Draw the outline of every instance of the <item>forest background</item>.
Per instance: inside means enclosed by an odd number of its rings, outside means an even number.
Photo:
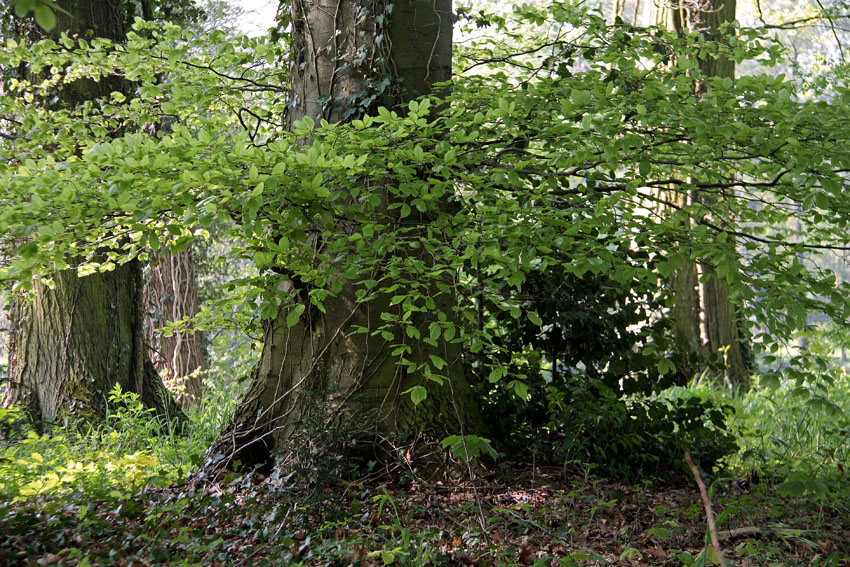
[[[846,5],[737,5],[730,3],[456,5],[445,2],[295,2],[281,6],[275,27],[258,37],[238,36],[239,11],[224,4],[21,2],[5,6],[2,102],[2,268],[7,324],[3,414],[3,560],[14,563],[234,563],[257,559],[312,564],[777,564],[841,565],[848,560],[848,489],[847,266],[848,87],[844,50]],[[705,493],[683,487],[709,479]]]

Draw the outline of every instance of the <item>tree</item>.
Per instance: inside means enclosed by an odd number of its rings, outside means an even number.
[[[21,159],[2,166],[0,226],[15,257],[2,274],[22,282],[71,256],[91,253],[92,269],[104,269],[168,245],[182,248],[218,222],[230,228],[240,258],[251,261],[259,273],[228,284],[234,301],[261,322],[265,345],[247,397],[213,452],[248,465],[265,462],[312,421],[320,432],[358,423],[387,438],[424,429],[440,437],[461,456],[487,449],[477,430],[476,400],[466,391],[465,365],[524,400],[530,391],[524,375],[503,364],[499,317],[524,318],[544,335],[551,332],[536,309],[547,300],[525,296],[550,287],[529,282],[550,271],[579,286],[596,279],[613,290],[594,311],[621,310],[620,321],[645,310],[651,323],[668,315],[654,307],[674,270],[695,262],[713,266],[759,330],[754,343],[769,364],[769,350],[805,324],[810,309],[842,321],[850,294],[828,271],[809,270],[797,261],[799,251],[849,247],[842,193],[849,161],[845,105],[794,99],[794,87],[779,77],[705,77],[705,92],[695,92],[694,77],[704,57],[775,60],[779,49],[754,30],[742,30],[719,46],[694,33],[615,25],[570,4],[517,7],[510,17],[474,16],[471,25],[500,25],[505,34],[480,48],[457,47],[463,71],[450,86],[419,98],[436,80],[448,78],[448,5],[423,2],[389,6],[343,3],[316,7],[295,2],[291,13],[291,61],[268,39],[193,38],[172,25],[136,22],[127,43],[117,50],[109,41],[10,46],[0,53],[1,65],[67,68],[69,76],[121,76],[137,85],[134,98],[101,100],[98,114],[70,115],[1,94],[8,144]],[[651,333],[650,325],[628,324],[623,348],[639,350],[643,375],[660,381],[677,370],[667,337]],[[60,74],[50,81],[15,86],[34,100],[70,79]],[[597,368],[621,393],[633,391],[634,368],[617,377],[601,363]],[[174,118],[174,129],[147,135],[139,132],[165,114]],[[786,239],[788,218],[803,206],[799,239]],[[197,48],[205,43],[219,45],[214,55]],[[582,376],[578,363],[563,374]],[[43,151],[53,143],[66,153]]]
[[[169,418],[182,416],[160,379],[149,358],[143,330],[143,308],[144,290],[140,262],[131,260],[82,278],[65,264],[46,281],[33,281],[31,292],[17,303],[10,353],[10,384],[3,401],[4,405],[15,403],[23,405],[36,422],[53,422],[69,414],[86,421],[94,421],[103,416],[106,408],[106,395],[116,384],[124,391],[137,393],[145,405],[156,410],[157,414]],[[120,42],[124,37],[122,3],[111,0],[90,3],[63,2],[58,5],[57,28],[90,40],[101,37]],[[127,91],[121,80],[105,79],[98,81],[83,79],[68,83],[53,93],[60,100],[59,105],[72,114],[83,110],[94,98]],[[95,252],[88,260],[106,260],[107,252]]]
[[[364,228],[368,221],[402,223],[400,216],[391,212],[393,197],[378,184],[370,188],[373,195],[387,201],[377,207],[375,219],[354,218],[359,204],[353,200],[343,206],[343,220],[324,215],[310,221],[315,226],[305,229],[305,245],[295,263],[309,274],[320,273],[333,292],[318,302],[315,285],[301,274],[281,269],[282,289],[297,299],[263,324],[264,348],[249,390],[229,426],[210,452],[225,455],[222,466],[237,460],[248,466],[269,462],[272,450],[285,439],[302,434],[301,425],[319,415],[327,421],[318,428],[354,420],[374,435],[437,436],[451,432],[480,432],[481,423],[464,374],[459,345],[442,339],[419,345],[409,355],[408,368],[397,364],[397,334],[405,331],[400,324],[376,334],[375,327],[401,318],[402,306],[394,307],[393,294],[381,291],[367,302],[360,288],[366,281],[377,282],[389,273],[379,264],[352,282],[349,266],[328,259],[327,231],[368,238]],[[380,103],[396,107],[430,92],[434,84],[451,79],[452,19],[450,1],[409,0],[392,4],[343,0],[339,2],[292,2],[291,11],[293,65],[291,103],[286,119],[290,129],[299,124],[334,123],[374,112]],[[455,298],[427,284],[418,294],[438,311]],[[429,376],[440,385],[425,393],[422,371],[433,364],[437,371]],[[425,212],[406,236],[415,240],[429,220]],[[417,328],[440,323],[425,312],[418,316]],[[428,262],[419,250],[403,253],[411,262]],[[313,135],[308,126],[304,143]],[[391,176],[381,183],[398,183]]]
[[[201,334],[181,329],[164,333],[155,331],[170,323],[177,323],[193,317],[199,313],[198,292],[192,251],[190,247],[185,251],[174,253],[155,254],[145,288],[146,327],[146,342],[151,347],[153,363],[159,374],[165,377],[177,389],[176,396],[184,405],[200,404],[202,395],[202,382],[200,373],[205,367]]]
[[[740,306],[731,298],[726,280],[718,277],[714,266],[708,260],[686,264],[675,271],[671,278],[674,302],[673,314],[679,339],[687,351],[718,360],[724,376],[731,384],[744,385],[748,384],[750,370],[744,356],[748,333],[745,322],[740,319]],[[685,31],[702,33],[709,42],[720,43],[731,31],[725,27],[735,22],[736,4],[734,0],[678,0],[674,2],[656,4],[656,22],[679,34]],[[715,77],[735,80],[735,61],[728,56],[704,56],[699,59],[699,76],[694,87],[699,94],[705,90],[704,77]],[[711,209],[715,199],[699,192],[679,193],[672,197],[680,207],[687,207],[690,200],[697,199],[706,205],[708,218],[712,217]],[[732,219],[719,219],[725,224]]]

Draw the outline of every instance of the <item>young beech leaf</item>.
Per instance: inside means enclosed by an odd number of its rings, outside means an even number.
[[[51,31],[56,25],[56,17],[52,9],[48,6],[44,4],[40,4],[34,8],[35,19],[40,27],[47,31]]]
[[[442,370],[447,364],[447,362],[439,356],[431,354],[430,357],[432,363],[438,370]]]
[[[528,386],[524,383],[517,380],[513,380],[508,383],[508,387],[513,389],[515,393],[518,397],[524,401],[528,401]]]
[[[407,391],[410,393],[411,399],[414,405],[417,405],[426,399],[427,395],[427,390],[422,386],[415,386]]]
[[[296,304],[290,311],[287,316],[286,320],[288,327],[292,327],[297,323],[305,309],[305,304]]]

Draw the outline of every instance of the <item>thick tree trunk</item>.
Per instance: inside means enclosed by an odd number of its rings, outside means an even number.
[[[146,323],[146,336],[152,352],[151,356],[153,364],[175,393],[182,405],[199,405],[202,395],[202,383],[199,371],[206,367],[203,357],[201,335],[197,333],[177,332],[170,336],[154,331],[170,323],[194,316],[199,312],[198,293],[192,251],[189,249],[181,252],[156,255],[150,269],[150,277],[146,287],[148,317]]]
[[[140,263],[131,261],[108,272],[79,277],[74,270],[54,273],[52,289],[37,281],[30,297],[17,303],[10,352],[10,386],[4,395],[3,404],[21,403],[36,422],[52,422],[68,416],[87,421],[97,420],[105,414],[107,394],[117,384],[125,391],[137,393],[144,404],[167,418],[184,416],[163,385],[148,356],[143,333],[143,289]],[[87,2],[67,0],[59,2],[56,30],[86,38],[102,37],[121,42],[124,38],[122,5],[118,0],[95,0]],[[125,87],[120,80],[112,78],[101,81],[80,80],[66,86],[61,93],[61,104],[72,106]]]
[[[722,365],[725,379],[735,385],[747,385],[749,378],[749,371],[745,361],[742,343],[745,339],[743,324],[738,318],[735,305],[730,297],[726,281],[718,278],[712,266],[702,265],[689,265],[675,272],[671,282],[675,303],[673,318],[680,340],[685,348],[698,350],[709,356],[715,355]],[[686,30],[699,31],[712,41],[722,41],[721,25],[736,20],[736,0],[680,0],[656,4],[656,22],[674,30]],[[718,58],[706,57],[699,62],[703,76],[726,77],[734,80],[735,61],[722,57]],[[710,197],[696,193],[693,198],[707,205],[711,204]],[[698,93],[704,89],[704,85],[698,83],[695,87]]]
[[[4,404],[21,403],[36,422],[54,422],[65,417],[90,422],[99,420],[105,414],[107,393],[117,384],[123,391],[137,393],[145,405],[155,409],[158,415],[173,417],[182,416],[149,360],[142,331],[142,281],[139,263],[129,262],[110,272],[83,277],[70,270],[55,273],[53,289],[37,283],[30,300],[18,301],[10,361],[10,387],[4,398]]]
[[[226,466],[236,460],[247,466],[270,463],[273,449],[282,447],[309,423],[321,428],[345,424],[356,434],[392,435],[424,436],[436,439],[450,433],[469,433],[480,430],[481,420],[462,368],[459,345],[442,343],[435,347],[423,344],[407,358],[427,362],[433,353],[448,361],[448,379],[442,386],[428,381],[419,373],[408,374],[390,353],[390,342],[379,336],[353,332],[359,327],[373,329],[385,323],[380,314],[399,311],[399,306],[390,307],[389,297],[381,296],[367,303],[358,303],[353,284],[347,283],[339,294],[324,301],[325,314],[310,305],[306,292],[295,281],[283,282],[285,290],[296,292],[306,311],[294,326],[287,326],[288,310],[283,310],[264,327],[264,348],[249,391],[233,419],[211,451],[224,456],[217,466]],[[386,94],[399,104],[430,91],[432,83],[451,79],[452,19],[450,0],[406,0],[394,3],[391,16],[383,3],[370,0],[292,0],[294,62],[291,122],[305,116],[336,122],[357,113],[358,100],[352,100],[368,83],[377,84],[381,73],[391,73],[392,82]],[[415,385],[428,386],[428,398],[416,407],[403,392]],[[322,246],[317,233],[311,237],[317,250]],[[375,62],[384,58],[388,65],[383,72]],[[421,327],[427,329],[431,320],[423,317]],[[379,24],[386,17],[388,29]],[[370,68],[353,62],[366,61]]]

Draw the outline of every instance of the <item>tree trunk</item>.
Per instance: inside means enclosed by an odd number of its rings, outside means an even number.
[[[194,316],[199,312],[198,293],[192,251],[189,249],[181,252],[155,255],[150,270],[150,277],[146,287],[148,316],[146,324],[146,337],[152,351],[152,362],[157,370],[176,393],[177,398],[183,406],[200,404],[202,395],[202,383],[199,371],[205,368],[203,356],[201,334],[178,331],[169,337],[154,330],[170,323]]]
[[[3,404],[21,403],[36,422],[54,422],[67,416],[86,422],[97,421],[105,415],[107,393],[117,384],[123,391],[137,393],[145,405],[155,409],[158,415],[176,417],[182,415],[159,377],[148,356],[142,331],[142,283],[140,265],[132,261],[109,272],[80,277],[72,269],[55,273],[53,290],[40,283],[35,285],[31,300],[22,300],[17,303],[10,361],[10,385]]]
[[[415,407],[404,392],[415,385],[428,385],[420,372],[408,374],[390,353],[391,341],[366,333],[354,333],[358,327],[373,329],[385,323],[380,314],[400,311],[400,306],[391,307],[388,295],[366,303],[357,302],[353,283],[347,282],[340,293],[324,301],[325,314],[311,305],[306,292],[297,281],[289,280],[281,284],[284,290],[296,292],[305,312],[294,326],[287,325],[287,308],[264,326],[264,348],[249,391],[231,422],[210,452],[223,455],[217,466],[226,466],[236,460],[247,466],[271,463],[273,449],[283,447],[310,424],[321,429],[345,423],[355,434],[382,436],[424,436],[435,439],[451,433],[471,433],[479,430],[482,422],[464,374],[458,344],[438,343],[437,348],[423,344],[407,358],[427,362],[433,353],[448,361],[448,380],[440,386],[431,381],[426,400]],[[292,27],[294,56],[290,123],[305,116],[336,122],[358,112],[352,96],[389,71],[392,80],[389,90],[377,94],[389,95],[397,105],[430,91],[432,83],[451,79],[452,17],[450,0],[407,0],[395,2],[390,16],[383,3],[370,0],[321,0],[314,2],[292,1]],[[382,71],[377,64],[368,68],[356,61],[372,62],[386,57],[388,71]],[[317,250],[322,247],[319,234],[311,236]],[[427,329],[431,319],[423,317],[419,327]]]
[[[117,384],[125,391],[137,393],[144,404],[164,417],[184,417],[163,385],[148,356],[143,333],[143,288],[140,263],[131,261],[108,272],[79,277],[73,269],[54,273],[52,289],[37,281],[29,298],[17,301],[10,353],[10,386],[4,395],[3,404],[21,403],[36,422],[53,422],[67,416],[94,422],[105,415],[107,393]],[[118,41],[124,40],[124,12],[118,0],[94,0],[86,3],[67,0],[58,4],[62,11],[57,11],[57,30],[85,38],[103,37]],[[71,106],[125,87],[120,80],[113,78],[100,81],[80,80],[66,86],[61,93],[61,104]]]
[[[725,379],[735,385],[747,385],[749,378],[749,371],[744,356],[744,349],[742,345],[746,335],[725,281],[717,277],[713,265],[689,265],[676,271],[671,282],[675,303],[673,314],[674,322],[684,348],[691,349],[696,347],[708,356],[716,355],[722,364]],[[710,41],[722,41],[721,24],[734,21],[736,16],[736,0],[680,0],[676,2],[657,4],[656,21],[673,30],[701,31]],[[722,57],[707,57],[698,62],[703,76],[724,77],[734,79],[735,61]],[[710,206],[712,197],[696,193],[692,198]],[[704,89],[704,85],[698,84],[694,86],[699,94]]]

